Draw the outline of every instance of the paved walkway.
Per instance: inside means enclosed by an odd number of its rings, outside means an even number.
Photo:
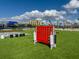
[[[63,29],[61,28],[57,29],[57,28],[54,30],[66,31],[79,31],[79,29]]]

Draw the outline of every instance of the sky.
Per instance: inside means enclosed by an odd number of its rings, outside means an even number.
[[[27,11],[37,10],[41,11],[54,9],[58,10],[65,9],[61,6],[64,5],[70,1],[68,0],[0,0],[0,18],[10,17],[22,14]]]
[[[38,18],[45,18],[46,20],[46,16],[47,17],[52,19],[52,17],[55,19],[65,19],[74,20],[79,18],[79,0],[0,0],[0,19],[5,18],[16,19],[14,20],[19,19],[30,19],[34,17],[35,19],[35,17]]]

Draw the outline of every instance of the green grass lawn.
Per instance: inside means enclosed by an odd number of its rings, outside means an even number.
[[[38,45],[34,45],[33,42],[33,30],[28,30],[25,32],[31,35],[29,36],[14,38],[12,38],[0,39],[0,59],[79,59],[79,32],[75,32],[61,31],[57,31],[57,47],[52,49],[52,51],[48,46],[38,43],[36,44]]]

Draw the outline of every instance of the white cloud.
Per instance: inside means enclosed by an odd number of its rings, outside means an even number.
[[[32,10],[34,11],[24,13],[23,15],[27,16],[28,17],[34,17],[39,18],[43,16],[42,12],[41,12],[37,10]]]
[[[44,16],[57,16],[59,12],[56,10],[45,10],[43,13]]]
[[[73,21],[68,19],[66,21],[70,23],[73,23]]]
[[[20,19],[22,17],[18,16],[13,16],[15,17],[11,17],[11,19]]]
[[[42,18],[38,18],[35,20],[40,20],[41,22]]]
[[[65,11],[60,11],[59,10],[60,14],[65,15],[63,14],[67,14],[67,12]]]
[[[75,8],[75,10],[68,11],[73,14],[77,14],[78,12]]]
[[[71,1],[67,4],[62,7],[64,7],[68,9],[72,9],[79,8],[79,0],[69,0]]]
[[[11,17],[11,19],[20,20],[24,19],[28,19],[30,18],[24,15],[19,15],[21,16],[17,16]]]
[[[62,16],[66,14],[66,12],[65,11],[61,11],[53,10],[47,10],[43,12],[44,17],[48,18],[47,17],[49,18],[47,19],[52,19],[53,18],[59,20],[64,19],[64,16]]]
[[[77,19],[75,19],[74,22],[79,24],[79,20]]]
[[[12,19],[21,20],[25,19],[26,20],[31,20],[33,18],[40,18],[44,15],[41,14],[43,13],[37,10],[35,10],[30,12],[25,12],[25,13],[19,16],[15,16],[10,18]]]
[[[65,14],[67,13],[65,11],[61,11],[53,10],[47,10],[43,12],[43,15],[46,16],[50,16],[54,17]]]
[[[60,19],[64,19],[63,15],[67,13],[64,11],[51,10],[46,10],[43,12],[41,12],[37,10],[34,10],[30,12],[25,12],[25,13],[19,16],[11,17],[11,19],[15,19],[18,20],[18,19],[23,20],[24,19],[29,20],[27,19],[31,20],[32,18],[39,19],[45,18],[45,17],[49,19],[50,18],[55,18],[56,20],[56,18]]]

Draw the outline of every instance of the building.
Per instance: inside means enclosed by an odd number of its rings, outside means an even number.
[[[27,24],[35,25],[33,26],[43,25],[43,23],[39,20],[32,20]]]
[[[15,27],[17,23],[18,25],[18,22],[14,21],[8,21],[7,26],[8,27]]]

